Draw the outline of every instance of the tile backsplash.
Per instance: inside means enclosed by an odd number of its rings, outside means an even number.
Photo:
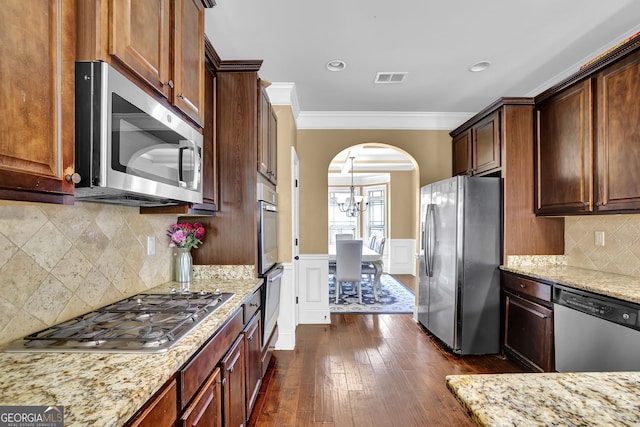
[[[602,215],[565,217],[565,255],[567,265],[589,269],[640,277],[640,215],[628,214],[624,215]],[[595,232],[604,232],[604,246],[596,246]]]
[[[140,215],[138,208],[79,202],[72,206],[0,202],[0,345],[59,322],[172,280],[172,251],[168,246],[167,227],[176,220],[175,215]],[[156,236],[155,255],[147,256],[147,236]]]

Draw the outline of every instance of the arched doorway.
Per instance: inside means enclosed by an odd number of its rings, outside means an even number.
[[[335,234],[348,233],[367,241],[371,235],[387,238],[383,258],[386,272],[415,275],[415,256],[419,230],[419,171],[417,163],[411,155],[392,145],[372,142],[355,145],[342,150],[330,162],[328,170],[328,225],[327,234],[328,244],[334,244]],[[368,203],[361,203],[359,212],[354,216],[350,216],[343,212],[344,202],[353,190]],[[339,199],[343,199],[342,207]]]

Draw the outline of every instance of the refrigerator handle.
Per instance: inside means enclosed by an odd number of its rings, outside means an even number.
[[[428,204],[427,207],[425,222],[425,249],[424,254],[425,258],[426,272],[427,277],[433,277],[434,244],[435,240],[435,204]]]

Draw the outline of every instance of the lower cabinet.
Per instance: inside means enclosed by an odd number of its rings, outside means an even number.
[[[217,368],[211,375],[193,401],[183,413],[179,421],[179,427],[222,427],[222,409],[221,380],[220,369]]]
[[[158,427],[196,427],[246,426],[259,392],[263,376],[262,361],[262,345],[260,292],[258,290],[247,299],[244,305],[231,315],[227,321],[151,400],[125,424],[129,426]]]
[[[136,427],[174,427],[177,414],[177,381],[173,377],[145,406],[134,418],[127,423],[127,426]]]
[[[503,350],[506,355],[534,371],[541,372],[549,372],[554,370],[553,336],[553,314],[551,296],[551,285],[513,274],[502,272],[501,277],[504,320]]]
[[[231,348],[221,362],[222,376],[222,387],[224,407],[223,412],[224,425],[230,427],[244,426],[247,418],[246,414],[245,391],[246,378],[245,344],[244,336],[240,335],[236,340]]]
[[[245,337],[246,349],[246,409],[247,419],[249,418],[258,395],[262,381],[262,367],[261,334],[261,316],[259,311],[247,325],[243,333]]]

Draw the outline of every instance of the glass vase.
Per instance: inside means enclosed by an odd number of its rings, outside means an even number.
[[[192,280],[192,269],[193,261],[192,256],[189,249],[185,248],[180,248],[176,248],[175,271],[175,281],[178,282],[183,283],[188,285]],[[185,291],[184,286],[183,287],[183,291]],[[188,291],[188,288],[185,290]]]

